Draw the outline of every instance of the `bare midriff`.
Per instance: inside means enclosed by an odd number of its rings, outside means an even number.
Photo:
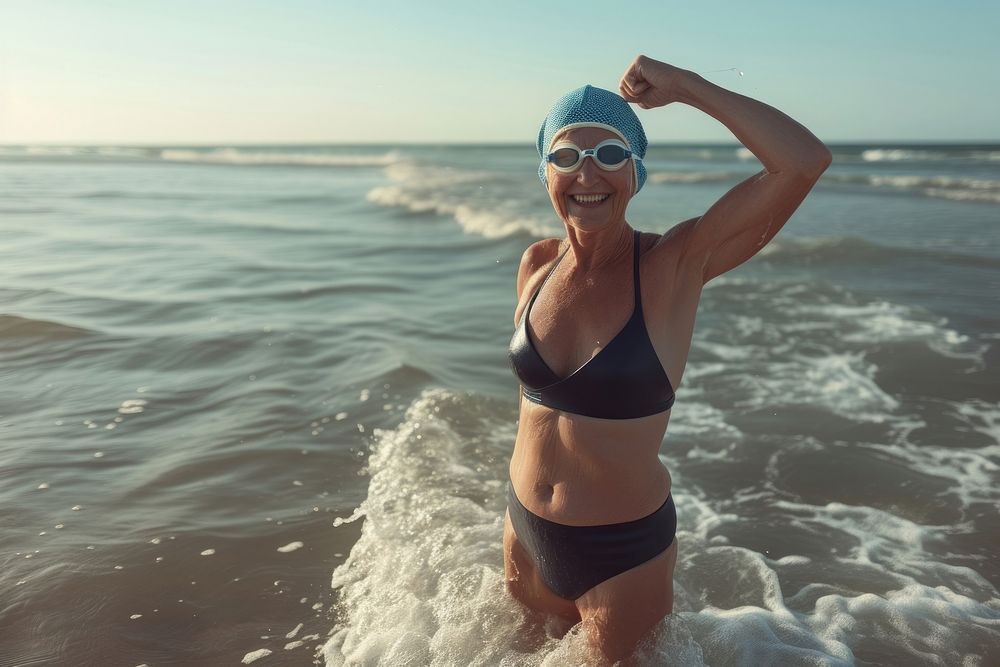
[[[615,420],[593,418],[555,410],[521,398],[519,426],[509,471],[516,496],[528,510],[548,520],[568,525],[598,525],[630,521],[644,517],[659,508],[670,494],[671,476],[659,459],[658,453],[669,419],[670,411],[635,419]]]

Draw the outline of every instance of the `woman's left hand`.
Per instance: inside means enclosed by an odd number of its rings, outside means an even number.
[[[663,106],[679,100],[680,81],[687,71],[647,57],[640,54],[629,66],[622,78],[619,87],[622,96],[626,101],[636,103],[643,109],[650,109]]]

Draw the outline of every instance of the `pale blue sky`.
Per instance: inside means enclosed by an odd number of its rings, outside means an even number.
[[[532,142],[549,105],[561,94],[586,82],[614,90],[625,67],[639,53],[700,73],[737,66],[745,75],[724,71],[706,75],[713,82],[781,109],[826,141],[1000,140],[1000,51],[996,39],[1000,25],[999,4],[984,1],[830,2],[763,0],[752,2],[634,0],[613,11],[606,1],[425,2],[386,0],[371,3],[307,0],[216,0],[159,2],[152,0],[0,0],[0,143],[61,143]],[[689,106],[677,104],[640,113],[651,141],[734,141],[724,125]]]

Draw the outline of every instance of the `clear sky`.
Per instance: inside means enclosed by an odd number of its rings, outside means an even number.
[[[770,0],[743,2],[632,0],[617,7],[607,0],[494,1],[184,0],[0,0],[0,143],[91,143],[532,142],[551,103],[565,91],[586,83],[614,90],[626,66],[639,53],[700,73],[723,87],[771,104],[804,124],[824,141],[1000,140],[1000,3],[982,1]],[[734,141],[724,125],[691,107],[675,104],[640,113],[651,141]],[[745,73],[714,72],[735,66]]]

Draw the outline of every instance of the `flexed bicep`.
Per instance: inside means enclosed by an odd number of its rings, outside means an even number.
[[[698,262],[702,268],[704,283],[746,262],[764,247],[782,228],[816,183],[822,172],[810,173],[798,171],[770,172],[765,169],[735,186],[715,203],[691,228],[685,247],[685,256],[690,260]]]

